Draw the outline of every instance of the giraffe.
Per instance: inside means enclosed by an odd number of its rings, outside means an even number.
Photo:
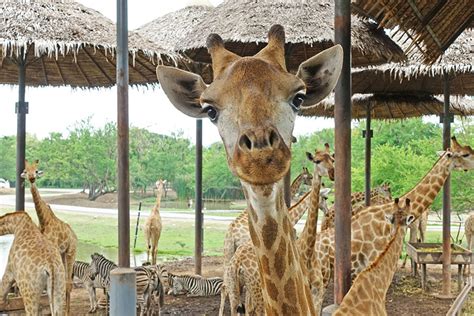
[[[351,223],[351,253],[352,273],[353,277],[359,273],[381,253],[388,241],[390,233],[390,226],[386,223],[384,215],[392,209],[391,203],[376,205],[365,208],[353,217]],[[410,210],[415,220],[432,204],[435,197],[442,187],[451,170],[470,170],[474,168],[474,155],[469,150],[469,146],[460,146],[453,136],[452,141],[452,150],[449,149],[440,153],[440,157],[431,169],[412,190],[411,190],[400,198],[412,200]],[[320,268],[323,276],[323,281],[326,288],[333,271],[334,255],[334,227],[320,233],[317,237],[316,247],[312,262],[313,269]],[[324,296],[324,291],[318,295]]]
[[[147,246],[147,263],[150,259],[150,251],[151,253],[152,260],[151,264],[156,266],[157,248],[161,233],[162,227],[162,223],[159,211],[160,209],[161,197],[164,191],[164,187],[167,181],[159,179],[155,184],[157,189],[156,200],[155,204],[150,214],[145,223],[144,227],[144,231],[145,239]]]
[[[171,67],[157,66],[157,77],[165,93],[176,108],[195,118],[208,117],[217,127],[225,146],[229,168],[240,179],[247,202],[250,236],[256,252],[265,305],[265,312],[270,315],[293,314],[314,314],[308,280],[304,275],[304,267],[299,260],[299,254],[295,246],[295,237],[284,201],[283,180],[289,169],[291,156],[290,147],[296,114],[303,107],[314,105],[324,98],[335,87],[342,64],[342,47],[336,45],[305,61],[300,66],[296,76],[287,72],[285,62],[285,34],[282,26],[276,24],[269,29],[267,46],[254,56],[241,57],[225,49],[222,37],[212,33],[207,39],[207,47],[211,56],[214,81],[207,87],[200,76]]]
[[[466,219],[464,225],[464,233],[466,237],[467,247],[470,251],[474,251],[474,239],[472,238],[474,231],[474,214],[470,214]],[[472,274],[471,273],[471,265],[468,265],[468,275]],[[465,265],[464,272],[465,274],[466,272],[466,267]]]
[[[248,242],[237,249],[228,266],[224,268],[224,285],[221,294],[221,298],[220,315],[223,315],[225,300],[226,296],[229,295],[231,313],[234,314],[237,309],[237,305],[240,298],[240,284],[245,285],[246,289],[246,309],[248,313],[259,313],[263,308],[263,302],[261,292],[260,281],[258,277],[257,260],[255,253],[250,242]],[[314,248],[314,243],[316,238],[317,223],[322,180],[322,176],[328,176],[333,182],[334,178],[334,159],[330,152],[329,144],[325,143],[325,150],[316,150],[315,154],[307,153],[307,158],[315,164],[312,186],[309,199],[310,203],[308,211],[308,216],[303,231],[295,244],[301,256],[300,259],[306,269],[310,270],[310,261]],[[316,278],[315,282],[319,281],[318,285],[322,286],[322,276],[317,271],[313,273],[309,271],[311,277]],[[314,301],[315,309],[318,314],[319,312],[322,302]],[[297,224],[297,219],[293,224]]]
[[[291,184],[290,190],[292,199],[296,198],[298,192],[302,184],[304,184],[310,186],[312,181],[312,176],[311,174],[306,167],[302,167],[302,172],[295,178]]]
[[[26,159],[25,161],[25,169],[21,176],[30,182],[30,189],[38,218],[40,230],[43,235],[55,245],[59,248],[66,275],[66,315],[69,315],[70,301],[70,294],[72,289],[73,275],[73,265],[75,260],[77,249],[77,237],[70,225],[60,220],[54,213],[50,207],[41,197],[38,189],[36,185],[36,178],[40,177],[43,173],[38,170],[39,159],[30,164]]]
[[[381,253],[375,260],[356,277],[351,288],[342,301],[340,306],[333,315],[335,316],[352,315],[382,315],[387,315],[385,303],[387,291],[393,278],[402,249],[406,228],[414,219],[414,215],[408,213],[407,209],[410,205],[410,199],[406,198],[404,209],[399,206],[399,200],[397,197],[394,202],[394,210],[393,214],[387,214],[387,219],[393,228],[391,237]]]
[[[371,205],[376,205],[388,203],[391,201],[391,196],[390,189],[389,185],[384,184],[371,190]],[[351,195],[351,204],[352,208],[351,212],[351,216],[353,216],[365,208],[365,204],[358,203],[365,200],[365,196],[364,192],[356,192]],[[335,209],[333,205],[324,215],[321,226],[321,231],[334,227],[335,213]]]
[[[26,315],[39,315],[40,310],[40,300],[43,290],[47,288],[50,306],[51,314],[55,316],[60,316],[64,315],[66,277],[64,268],[58,248],[54,245],[43,235],[27,213],[23,211],[21,212],[8,213],[0,217],[0,235],[14,234],[14,239],[9,253],[7,265],[2,279],[1,298],[6,303],[8,293],[14,282],[16,282],[23,300]]]

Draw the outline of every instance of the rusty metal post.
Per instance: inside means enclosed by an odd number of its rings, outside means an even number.
[[[291,169],[290,167],[287,173],[284,178],[284,197],[285,203],[288,208],[291,206],[291,198],[292,200],[291,191]]]
[[[195,187],[195,273],[201,275],[202,269],[203,234],[202,191],[202,120],[198,119],[196,122],[196,139],[195,182],[196,180]]]
[[[335,272],[334,281],[335,285],[334,294],[336,304],[340,304],[344,296],[349,290],[351,281],[350,277],[351,263],[351,203],[350,199],[351,191],[351,14],[350,1],[342,0],[335,0],[335,43],[342,45],[344,52],[343,65],[340,77],[335,90],[335,162],[336,166],[335,173],[335,207],[336,211],[335,222]]]
[[[117,93],[117,121],[118,175],[118,232],[119,254],[119,267],[130,267],[130,210],[129,187],[129,130],[128,85],[129,80],[128,61],[128,13],[127,0],[117,0],[117,61],[116,65]]]
[[[371,128],[371,108],[369,103],[366,110],[366,130],[364,131],[365,143],[365,205],[370,207],[370,202],[371,180],[371,139],[373,136]]]
[[[26,130],[26,115],[28,112],[28,104],[25,100],[26,72],[26,58],[24,48],[21,48],[21,56],[18,61],[19,79],[19,98],[15,110],[17,117],[17,137],[16,160],[16,182],[15,186],[16,190],[16,211],[25,210],[25,194],[24,179],[20,177],[25,167]]]
[[[447,177],[443,189],[443,258],[442,262],[443,278],[442,295],[450,297],[451,293],[451,246],[450,229],[451,224],[450,220],[451,212],[450,185],[450,176]],[[443,125],[443,149],[445,150],[450,147],[450,133],[451,125],[450,127],[451,120],[449,100],[449,79],[446,73],[444,75],[444,102]]]
[[[119,316],[136,316],[136,275],[134,270],[129,268],[116,268],[110,272],[110,315]]]

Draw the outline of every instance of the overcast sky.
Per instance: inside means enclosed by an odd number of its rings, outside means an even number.
[[[67,133],[67,128],[71,126],[76,122],[91,116],[95,127],[103,127],[105,122],[116,121],[116,89],[84,90],[75,90],[65,87],[63,88],[26,88],[26,100],[29,104],[29,112],[26,124],[28,133],[35,134],[42,139],[52,132],[58,132]],[[130,124],[137,127],[146,128],[157,133],[168,134],[179,131],[183,132],[185,136],[193,140],[195,135],[195,121],[175,110],[159,88],[152,90],[130,88],[129,94],[130,118]],[[129,13],[129,28],[134,29],[162,15],[179,9],[191,3],[203,2],[203,0],[192,1],[186,0],[159,1],[155,0],[134,0],[128,1]],[[16,135],[16,116],[14,112],[15,103],[18,98],[18,86],[8,87],[0,86],[0,136]],[[294,135],[308,134],[320,129],[333,126],[333,120],[320,119],[297,118]],[[81,3],[100,12],[114,21],[116,20],[116,1],[110,0],[76,0]],[[208,145],[220,140],[217,130],[210,122],[204,119],[204,144]],[[215,6],[223,0],[209,0]]]

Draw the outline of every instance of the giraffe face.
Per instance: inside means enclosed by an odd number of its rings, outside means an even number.
[[[31,182],[33,182],[38,178],[42,176],[43,172],[39,170],[38,169],[39,160],[35,160],[32,164],[28,163],[28,160],[25,159],[25,168],[21,175],[22,178],[27,179]]]
[[[466,171],[474,169],[474,151],[469,145],[461,146],[454,135],[451,139],[451,148],[453,163],[453,168],[456,170],[462,170]]]
[[[331,156],[329,144],[325,143],[325,150],[316,150],[314,155],[308,152],[306,153],[308,160],[312,161],[315,165],[315,172],[320,176],[326,176],[330,178],[330,180],[334,181],[334,175],[335,171],[334,166],[334,158],[332,154]]]
[[[390,184],[386,183],[383,183],[383,184],[375,188],[376,193],[381,196],[386,198],[390,199],[392,198],[391,193],[391,191]]]
[[[303,167],[302,173],[303,179],[303,183],[306,185],[311,186],[313,177],[312,175],[306,167]]]
[[[155,185],[157,189],[158,190],[162,192],[164,192],[165,188],[165,187],[167,180],[165,180],[159,179],[155,184]]]
[[[393,205],[393,213],[385,215],[388,222],[392,224],[392,233],[395,232],[396,228],[399,227],[405,228],[411,224],[415,221],[415,216],[410,213],[410,199],[405,199],[405,204],[402,206],[400,203],[399,198],[395,198]]]
[[[291,156],[290,150],[293,129],[297,112],[302,108],[313,106],[325,97],[334,87],[339,76],[342,63],[342,50],[340,46],[335,46],[317,55],[302,63],[296,76],[286,71],[284,47],[285,37],[283,27],[275,24],[269,31],[267,47],[253,57],[241,57],[225,49],[223,40],[217,34],[212,34],[208,37],[207,46],[212,59],[214,81],[207,87],[200,76],[169,67],[161,66],[157,67],[157,75],[163,89],[174,106],[186,114],[198,118],[208,117],[217,127],[226,149],[228,165],[233,173],[246,183],[261,186],[273,184],[282,179],[289,169]]]

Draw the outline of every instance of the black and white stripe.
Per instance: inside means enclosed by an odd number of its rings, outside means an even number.
[[[98,280],[98,278],[94,280],[91,279],[90,264],[85,262],[79,261],[75,261],[73,265],[73,276],[81,280],[84,286],[87,290],[89,295],[90,303],[90,308],[89,312],[92,313],[96,311],[98,306],[97,303],[97,299],[95,289],[98,288],[103,288]],[[104,291],[105,294],[105,288]]]
[[[170,289],[169,293],[175,295],[188,293],[188,296],[211,296],[220,294],[223,282],[223,279],[218,277],[210,278],[205,278],[198,275],[175,275],[168,272],[168,280]]]

